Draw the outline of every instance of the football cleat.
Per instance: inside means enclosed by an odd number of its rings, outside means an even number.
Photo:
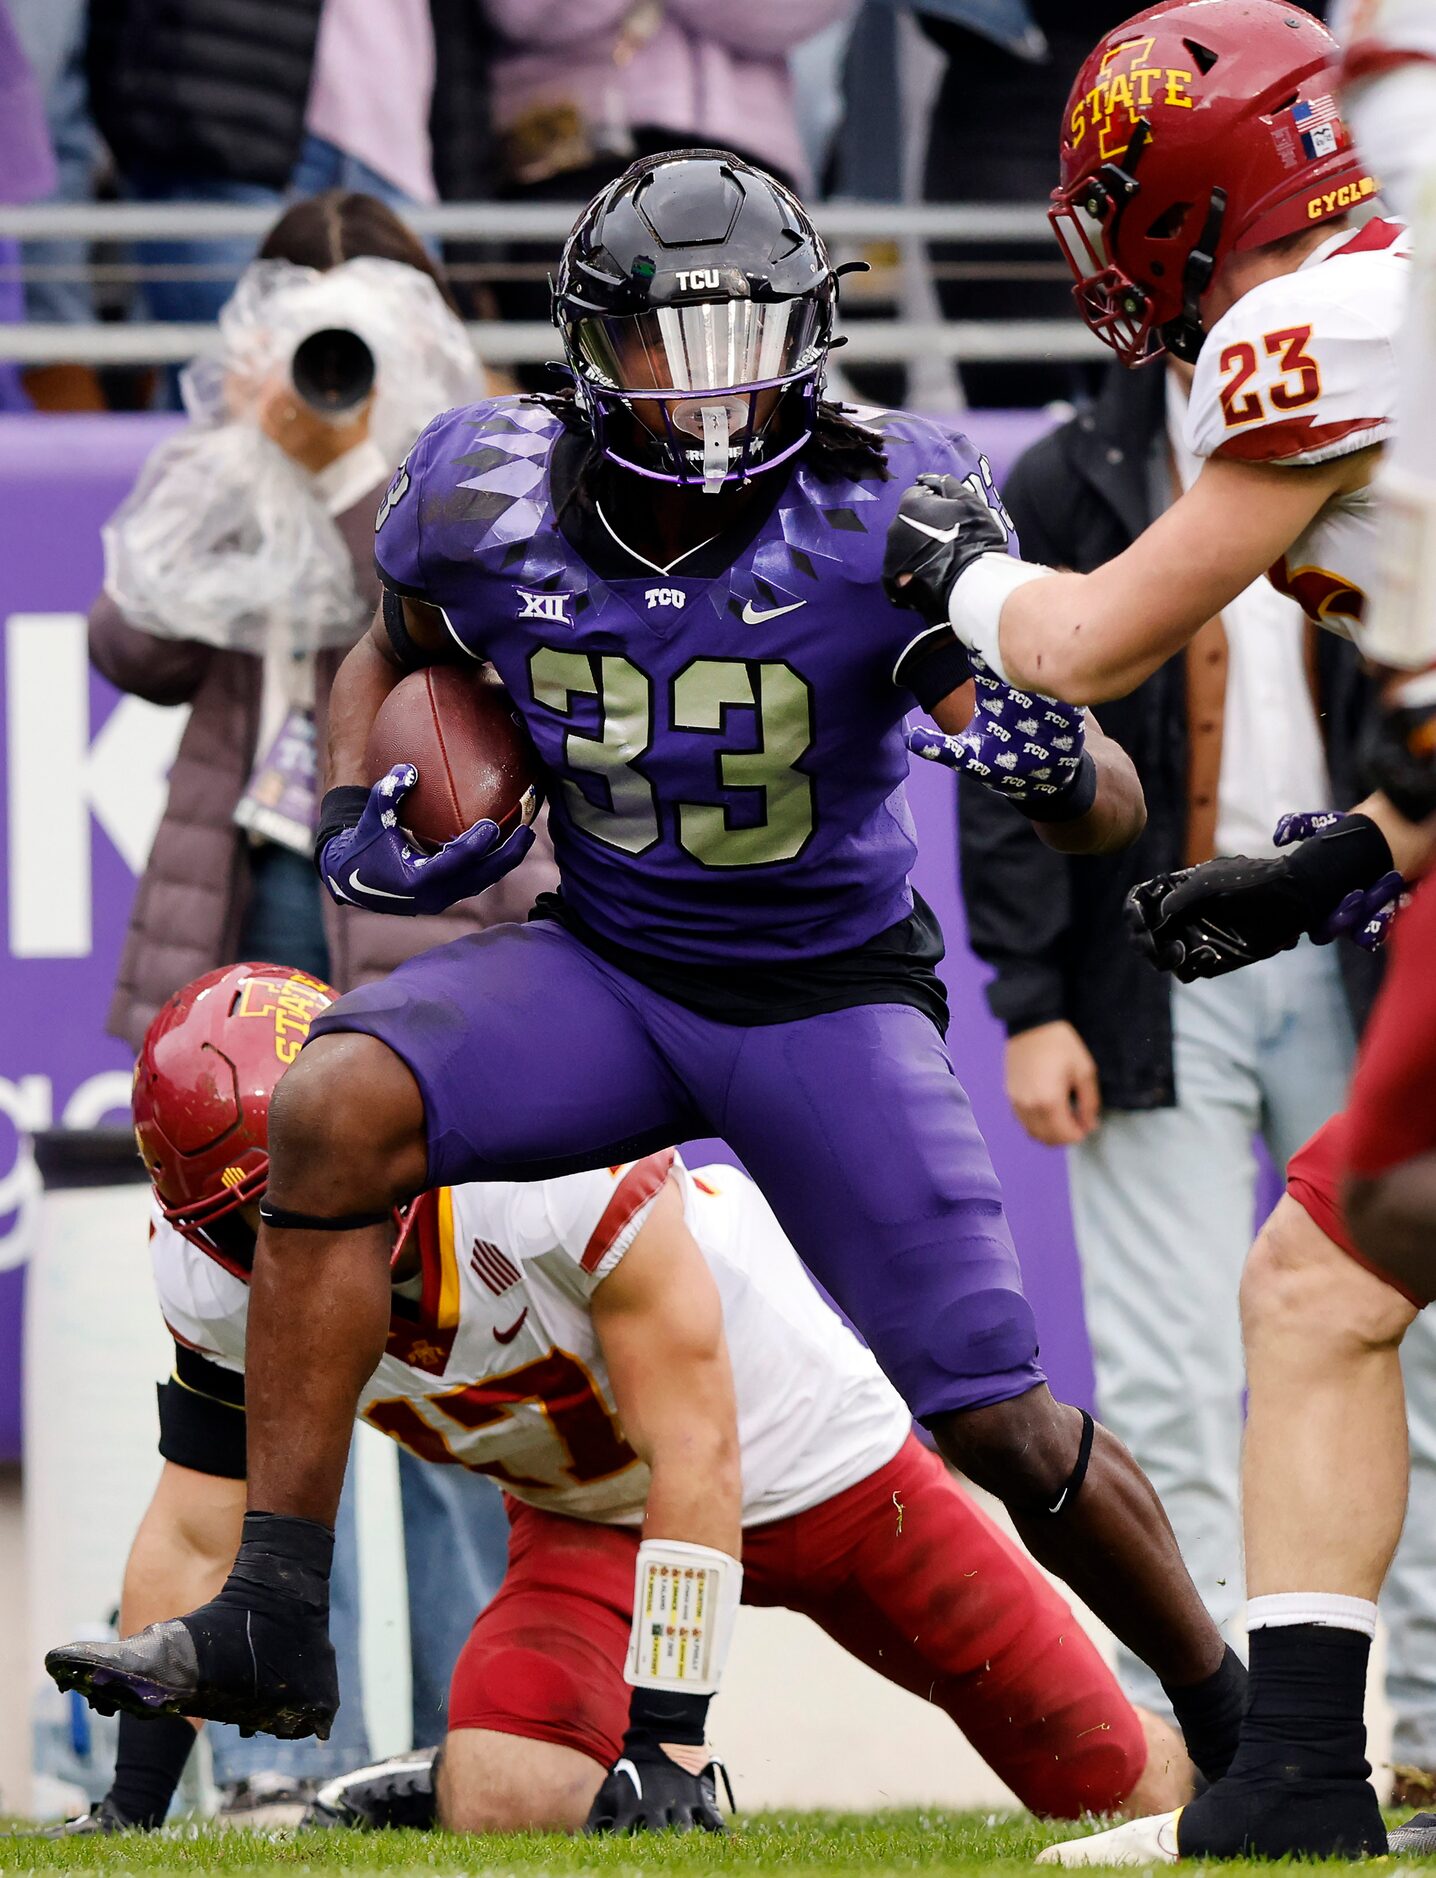
[[[1436,1812],[1421,1812],[1413,1815],[1401,1825],[1390,1830],[1388,1834],[1388,1850],[1393,1857],[1414,1856],[1430,1856],[1436,1853]]]
[[[296,1777],[274,1771],[262,1771],[221,1786],[216,1823],[227,1828],[267,1831],[299,1825],[320,1784],[317,1779]]]
[[[244,1733],[267,1732],[280,1738],[327,1737],[339,1702],[334,1657],[324,1620],[306,1616],[281,1622],[256,1612],[244,1612],[216,1601],[191,1617],[207,1620],[201,1636],[207,1661],[243,1662],[242,1673],[204,1673],[195,1636],[186,1620],[173,1619],[153,1624],[129,1638],[99,1643],[78,1643],[49,1651],[45,1668],[61,1690],[77,1689],[98,1713],[167,1714],[236,1723]],[[278,1661],[287,1665],[282,1674],[271,1666]]]
[[[33,1834],[15,1835],[57,1840],[71,1837],[103,1835],[139,1830],[118,1811],[109,1795],[92,1805],[87,1812],[64,1822],[46,1827]]]
[[[1072,1866],[1147,1866],[1178,1861],[1177,1826],[1181,1809],[1172,1812],[1124,1822],[1114,1828],[1083,1838],[1066,1840],[1048,1847],[1036,1858],[1038,1864]]]
[[[436,1747],[390,1757],[324,1783],[314,1796],[299,1823],[305,1828],[371,1830],[391,1828],[432,1829],[437,1825],[437,1768],[441,1750]]]

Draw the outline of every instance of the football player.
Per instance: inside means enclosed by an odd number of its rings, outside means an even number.
[[[1029,1807],[1067,1817],[1179,1792],[1191,1771],[1172,1731],[1155,1721],[1150,1761],[1140,1721],[1057,1592],[913,1437],[909,1414],[872,1359],[816,1294],[757,1188],[727,1165],[690,1171],[668,1150],[628,1163],[524,1185],[501,1181],[429,1192],[407,1212],[393,1252],[385,1351],[361,1390],[359,1416],[432,1463],[486,1471],[505,1485],[512,1524],[510,1571],[456,1664],[437,1800],[442,1822],[463,1829],[720,1824],[702,1723],[739,1601],[799,1609],[880,1674],[940,1704]],[[283,1066],[333,994],[302,974],[247,964],[210,973],[175,996],[151,1025],[136,1071],[135,1131],[156,1189],[152,1258],[161,1309],[175,1340],[175,1374],[160,1390],[162,1476],[129,1558],[122,1624],[157,1623],[146,1638],[54,1650],[46,1662],[61,1684],[152,1714],[160,1693],[128,1672],[187,1639],[171,1618],[217,1590],[233,1560],[244,1515],[244,1360],[257,1203],[266,1189],[269,1101]],[[90,1831],[161,1820],[195,1733],[188,1719],[124,1715],[115,1790],[79,1825]],[[433,1757],[410,1757],[333,1784],[318,1811],[327,1822],[435,1823]]]
[[[800,1255],[860,1329],[886,1373],[954,1465],[1004,1500],[1028,1546],[1150,1665],[1170,1692],[1193,1759],[1210,1777],[1232,1753],[1246,1676],[1202,1608],[1150,1486],[1117,1441],[1048,1391],[994,1172],[946,1047],[938,928],[907,882],[915,844],[904,796],[906,711],[926,703],[967,760],[1020,799],[1050,842],[1076,851],[1124,843],[1144,812],[1131,763],[1080,714],[995,688],[975,718],[962,647],[889,607],[881,586],[882,545],[904,486],[934,464],[1001,508],[979,452],[925,420],[896,412],[856,417],[822,398],[838,278],[810,218],[786,189],[729,153],[689,150],[637,162],[583,212],[563,252],[553,300],[573,383],[551,399],[500,399],[444,414],[424,431],[381,505],[375,551],[387,594],[371,632],[347,658],[335,686],[316,859],[329,890],[350,903],[404,915],[474,893],[518,860],[526,838],[483,823],[433,857],[402,834],[407,764],[371,787],[363,756],[374,714],[406,671],[440,660],[497,668],[546,767],[562,888],[530,921],[426,954],[326,1011],[275,1099],[271,1178],[253,1276],[248,1366],[249,1496],[256,1527],[221,1598],[185,1619],[195,1649],[175,1688],[250,1688],[246,1626],[261,1608],[284,1662],[318,1662],[324,1614],[282,1590],[292,1560],[316,1573],[326,1554],[355,1404],[387,1333],[389,1209],[429,1186],[543,1177],[630,1160],[690,1135],[722,1135],[747,1166]],[[323,1728],[332,1691],[316,1679],[300,1706]]]
[[[910,492],[889,539],[893,591],[953,628],[997,676],[1081,701],[1119,696],[1174,652],[1263,569],[1319,623],[1362,639],[1380,551],[1373,474],[1396,417],[1394,346],[1409,296],[1409,240],[1398,222],[1352,220],[1376,189],[1336,107],[1337,50],[1324,27],[1292,5],[1205,0],[1152,8],[1106,35],[1072,90],[1052,218],[1078,279],[1078,305],[1090,327],[1133,366],[1170,351],[1194,364],[1187,437],[1206,464],[1190,490],[1124,554],[1086,577],[1020,564],[966,492],[935,483]],[[1376,1596],[1400,1528],[1406,1467],[1397,1349],[1413,1304],[1356,1260],[1339,1211],[1339,1132],[1329,1125],[1290,1162],[1287,1192],[1252,1251],[1242,1285],[1250,1388],[1244,1488],[1252,1696],[1232,1770],[1183,1812],[1046,1853],[1063,1863],[1142,1862],[1182,1856],[1383,1851],[1387,1842],[1365,1763],[1363,1699]],[[1223,859],[1137,889],[1133,916],[1153,960],[1187,978],[1217,974],[1312,937],[1362,930],[1428,857],[1427,804],[1393,766],[1390,786],[1351,815],[1302,818],[1303,838],[1275,860]]]

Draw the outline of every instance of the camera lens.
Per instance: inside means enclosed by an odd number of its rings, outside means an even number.
[[[357,333],[341,327],[323,328],[308,335],[294,351],[290,375],[296,392],[313,409],[326,416],[344,415],[362,404],[371,392],[375,377],[375,361],[369,346]]]

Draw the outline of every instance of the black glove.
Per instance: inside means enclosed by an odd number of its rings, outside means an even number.
[[[635,1687],[631,1700],[630,1721],[619,1756],[600,1788],[585,1825],[591,1833],[627,1833],[665,1829],[721,1832],[725,1830],[718,1806],[715,1775],[721,1772],[727,1788],[727,1773],[716,1760],[705,1756],[706,1716],[710,1698],[706,1695],[672,1694]],[[690,1771],[665,1751],[666,1745],[690,1750],[697,1772]]]
[[[1369,778],[1408,822],[1421,823],[1436,813],[1436,704],[1428,702],[1407,703],[1398,684],[1373,708],[1364,733],[1362,755]]]
[[[1372,884],[1393,867],[1389,846],[1377,826],[1362,815],[1346,815],[1329,828],[1274,859],[1222,858],[1140,883],[1127,896],[1125,913],[1136,945],[1153,964],[1185,982],[1218,977],[1295,946],[1303,936],[1323,926],[1349,892]]]
[[[978,472],[963,480],[950,475],[925,474],[905,491],[888,532],[882,572],[884,590],[893,604],[915,610],[933,625],[949,620],[949,598],[957,579],[979,555],[990,552],[1005,553],[1011,530],[993,489],[990,499]],[[911,576],[900,585],[900,576]]]

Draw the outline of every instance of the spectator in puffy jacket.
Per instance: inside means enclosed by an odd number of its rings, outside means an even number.
[[[159,1005],[177,988],[213,966],[250,957],[298,966],[345,989],[387,973],[412,954],[497,921],[524,917],[536,893],[558,882],[545,830],[522,867],[482,898],[428,919],[396,920],[336,906],[322,890],[307,852],[257,837],[234,819],[274,727],[260,734],[275,692],[288,675],[266,669],[279,659],[140,629],[105,592],[89,616],[91,662],[119,688],[161,704],[190,704],[191,710],[173,770],[166,810],[137,892],[110,1017],[110,1029],[136,1047]],[[403,1455],[399,1469],[409,1575],[415,1745],[442,1740],[449,1673],[472,1617],[495,1591],[506,1566],[506,1524],[492,1483],[457,1469],[432,1469]],[[352,557],[357,598],[352,638],[365,629],[379,595],[372,554],[375,511],[394,469],[367,435],[365,416],[332,426],[281,394],[265,403],[261,427],[315,482]],[[343,1713],[329,1742],[238,1741],[230,1728],[215,1730],[215,1778],[234,1795],[230,1810],[242,1813],[273,1794],[275,1783],[329,1778],[369,1758],[358,1679],[357,1612],[352,1507],[341,1516],[334,1629],[345,1695]],[[272,229],[260,256],[325,271],[361,256],[406,263],[446,290],[425,250],[382,202],[336,192],[297,204]],[[311,676],[318,749],[330,686],[347,644],[315,654]]]

